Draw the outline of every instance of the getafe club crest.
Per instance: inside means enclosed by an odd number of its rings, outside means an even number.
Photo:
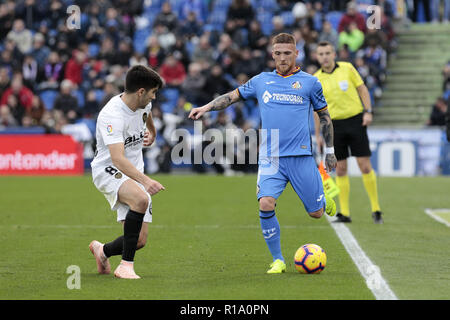
[[[302,87],[300,82],[298,81],[296,81],[292,83],[292,88],[295,89],[301,89]]]

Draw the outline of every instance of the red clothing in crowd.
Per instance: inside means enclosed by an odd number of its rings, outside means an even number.
[[[72,81],[72,83],[79,85],[82,83],[82,79],[83,63],[79,64],[73,56],[67,63],[65,71],[65,75],[64,78]]]
[[[350,25],[350,23],[355,22],[357,25],[358,29],[365,33],[366,31],[366,27],[365,16],[358,12],[354,15],[344,14],[341,19],[338,26],[338,32],[340,33],[346,29],[346,27]]]
[[[173,66],[168,65],[167,63],[163,63],[160,69],[160,74],[162,78],[163,78],[167,85],[181,85],[181,84],[184,80],[186,76],[185,68],[181,62],[177,61],[175,65]]]
[[[27,110],[31,109],[32,105],[33,97],[34,96],[32,91],[28,88],[24,86],[23,85],[21,89],[19,92],[16,96],[18,96],[19,102],[20,105],[24,106]],[[7,104],[9,96],[12,94],[14,95],[13,89],[11,87],[7,89],[6,89],[1,98],[0,105],[2,105]]]

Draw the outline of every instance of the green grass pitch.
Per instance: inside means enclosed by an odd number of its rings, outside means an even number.
[[[0,262],[0,299],[207,299],[229,300],[302,299],[374,299],[373,295],[332,228],[324,217],[318,220],[310,218],[290,185],[279,199],[276,210],[280,222],[283,254],[287,260],[287,273],[279,275],[265,275],[271,258],[260,231],[256,198],[256,176],[235,177],[158,175],[153,177],[165,185],[167,190],[153,197],[153,222],[150,226],[148,245],[136,253],[135,270],[143,279],[136,281],[115,279],[113,275],[99,275],[88,245],[93,238],[105,243],[121,235],[121,228],[103,196],[95,189],[88,174],[82,177],[0,177],[0,241],[4,254]],[[450,299],[450,267],[449,263],[450,229],[424,214],[425,208],[450,208],[449,178],[378,178],[381,205],[384,212],[385,225],[376,225],[372,222],[369,204],[361,179],[355,176],[351,181],[351,207],[353,222],[349,227],[362,248],[373,262],[380,267],[383,276],[399,299]],[[293,262],[294,253],[299,246],[306,243],[316,243],[326,250],[328,260],[326,269],[319,275],[303,275],[296,272]],[[65,271],[70,264],[81,268],[80,289],[68,290],[66,283],[69,276]],[[113,271],[121,257],[113,257],[111,263]]]

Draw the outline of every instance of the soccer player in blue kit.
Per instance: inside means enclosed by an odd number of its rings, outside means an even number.
[[[204,106],[192,109],[188,117],[197,121],[205,112],[221,110],[242,99],[256,98],[260,109],[261,119],[261,136],[257,190],[257,198],[259,202],[259,215],[263,235],[273,259],[267,274],[276,274],[285,272],[286,266],[281,250],[280,239],[280,227],[275,212],[276,201],[289,181],[303,203],[306,210],[311,217],[320,218],[325,212],[332,217],[336,212],[335,201],[325,195],[320,174],[312,154],[310,119],[312,111],[317,112],[320,120],[320,128],[325,141],[325,166],[329,172],[336,167],[337,160],[334,154],[333,139],[333,128],[326,101],[322,92],[322,86],[317,78],[300,70],[295,63],[298,53],[294,36],[282,32],[272,39],[272,55],[277,69],[272,72],[261,72],[233,91],[218,97]]]

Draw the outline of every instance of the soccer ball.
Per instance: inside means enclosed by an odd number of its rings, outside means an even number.
[[[305,244],[296,251],[294,260],[297,271],[304,274],[317,274],[324,270],[326,263],[327,259],[325,251],[319,246],[315,244]]]

